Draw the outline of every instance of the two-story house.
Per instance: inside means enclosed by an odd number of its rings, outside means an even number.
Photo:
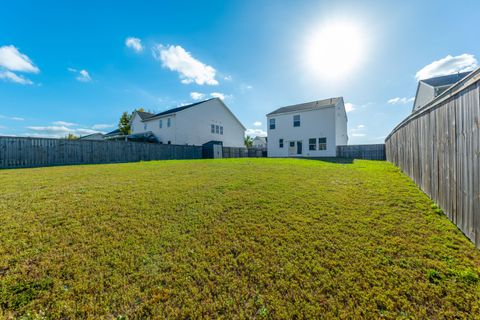
[[[343,98],[339,97],[282,107],[272,112],[267,115],[268,145],[267,143],[268,157],[332,157],[336,156],[336,145],[346,145],[348,142],[347,125],[347,118]]]
[[[223,146],[232,147],[244,147],[244,134],[246,129],[220,98],[213,98],[207,100],[167,110],[160,113],[154,114],[146,112],[134,112],[130,125],[131,125],[132,135],[153,133],[159,142],[166,144],[189,145],[202,145],[211,141],[222,142]]]

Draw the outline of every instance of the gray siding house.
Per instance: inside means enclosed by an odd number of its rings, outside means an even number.
[[[417,90],[413,107],[412,112],[417,111],[430,102],[449,88],[454,84],[461,80],[472,72],[462,72],[464,73],[459,73],[420,80],[417,87]]]

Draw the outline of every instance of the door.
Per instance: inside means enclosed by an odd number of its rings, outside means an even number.
[[[294,141],[290,141],[289,144],[289,148],[288,150],[289,156],[294,156],[296,152],[294,151],[296,151],[295,148],[295,143]]]
[[[216,158],[222,158],[223,156],[222,152],[223,148],[222,150],[222,145],[220,144],[214,144],[213,147],[213,157]]]
[[[302,141],[298,141],[296,142],[297,148],[297,155],[301,155],[302,153]]]

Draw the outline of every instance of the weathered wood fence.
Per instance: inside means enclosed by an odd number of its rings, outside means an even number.
[[[265,157],[267,156],[266,147],[265,149],[257,148],[248,148],[250,149],[245,148],[227,147],[223,147],[223,158],[232,158],[253,157]]]
[[[386,139],[386,152],[387,160],[399,166],[401,170],[411,177],[417,185],[439,205],[445,213],[476,246],[480,248],[480,102],[480,68],[438,97],[424,108],[411,115],[398,125]]]
[[[149,160],[186,159],[198,159],[202,158],[202,147],[194,146],[175,145],[117,141],[97,141],[57,139],[22,137],[0,137],[0,168],[9,168],[32,167],[61,165],[90,164],[144,161]]]
[[[385,144],[369,144],[367,145],[347,145],[337,146],[336,155],[337,157],[342,158],[369,159],[368,160],[386,160],[385,149]]]

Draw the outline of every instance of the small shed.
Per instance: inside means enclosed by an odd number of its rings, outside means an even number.
[[[223,156],[223,145],[222,141],[216,141],[212,140],[202,145],[202,154],[203,158],[222,158]]]

